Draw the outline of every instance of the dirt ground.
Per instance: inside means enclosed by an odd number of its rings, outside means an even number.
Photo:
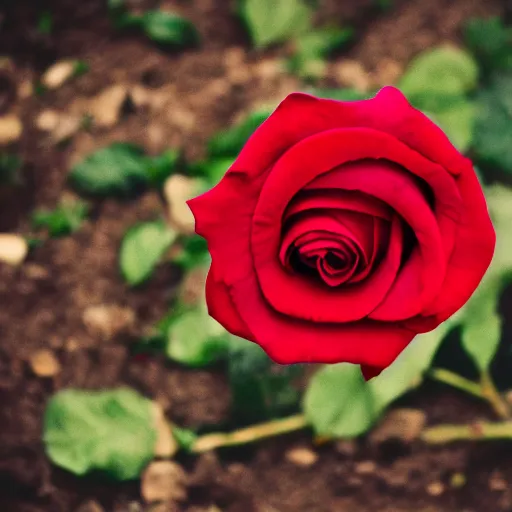
[[[75,477],[50,465],[40,444],[42,415],[48,396],[63,387],[98,388],[127,384],[164,405],[167,415],[180,425],[195,427],[221,423],[229,417],[230,393],[223,369],[188,370],[155,357],[144,361],[131,356],[130,345],[166,312],[181,277],[173,266],[164,264],[146,286],[128,290],[119,275],[117,261],[119,243],[126,229],[136,221],[151,219],[162,210],[161,198],[154,192],[132,202],[97,201],[85,226],[73,236],[50,240],[34,250],[20,268],[0,266],[0,512],[95,512],[86,501],[94,500],[107,512],[132,512],[145,510],[139,495],[139,483],[117,484]],[[188,158],[200,158],[210,136],[259,104],[280,101],[287,93],[303,88],[297,79],[281,73],[277,65],[278,49],[256,55],[228,0],[181,0],[160,2],[192,19],[202,36],[201,47],[176,54],[161,51],[142,36],[117,33],[109,24],[104,0],[48,0],[43,4],[54,13],[54,33],[39,35],[34,28],[40,3],[32,0],[16,0],[0,5],[0,16],[4,21],[0,36],[0,53],[14,60],[13,79],[20,92],[54,61],[68,57],[86,60],[91,71],[58,89],[41,95],[24,93],[11,100],[25,127],[16,150],[24,162],[22,183],[13,188],[0,188],[0,231],[30,232],[29,214],[35,207],[53,207],[66,189],[66,176],[71,165],[93,150],[118,140],[142,144],[152,155],[170,147],[184,146]],[[481,512],[512,511],[512,445],[500,443],[477,444],[463,443],[434,449],[418,444],[373,444],[365,440],[312,447],[309,433],[262,442],[254,446],[179,460],[189,475],[188,498],[175,509],[186,512],[368,512]],[[397,0],[389,12],[380,12],[372,1],[324,0],[319,18],[356,26],[357,36],[354,45],[331,62],[324,86],[358,85],[368,79],[379,86],[393,80],[412,56],[428,46],[460,39],[460,28],[469,17],[505,13],[506,0]],[[73,111],[82,99],[93,97],[114,83],[143,89],[150,96],[143,105],[129,105],[112,127],[79,132],[66,146],[56,146],[34,125],[42,110]],[[440,386],[429,385],[400,403],[425,410],[429,423],[470,420],[488,415],[480,404]],[[40,348],[49,348],[56,354],[63,370],[53,379],[34,376],[27,359]],[[111,337],[84,321],[84,311],[95,305],[116,306],[118,322]],[[294,447],[311,447],[319,456],[312,466],[300,467],[285,456]],[[339,64],[347,58],[360,63],[349,73]],[[453,474],[464,474],[465,485],[455,486]],[[159,2],[133,2],[135,8]]]

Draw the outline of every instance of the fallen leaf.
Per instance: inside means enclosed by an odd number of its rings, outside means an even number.
[[[0,234],[0,261],[16,266],[21,264],[25,259],[28,253],[28,243],[22,236],[14,234]]]

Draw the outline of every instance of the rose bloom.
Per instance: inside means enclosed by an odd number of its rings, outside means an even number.
[[[481,188],[470,161],[459,153],[439,127],[410,105],[399,90],[386,86],[373,99],[349,102],[322,99],[299,93],[289,95],[251,137],[225,176],[213,189],[188,202],[196,221],[196,232],[207,240],[212,262],[206,285],[206,298],[210,314],[231,333],[259,344],[275,362],[282,363],[360,363],[365,378],[370,378],[389,366],[418,333],[430,331],[461,308],[477,287],[491,261],[495,244],[495,236]]]

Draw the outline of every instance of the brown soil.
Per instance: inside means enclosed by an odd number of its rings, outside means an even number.
[[[165,313],[181,276],[170,264],[160,267],[151,282],[136,290],[128,289],[118,274],[117,255],[122,233],[136,221],[154,218],[163,210],[159,196],[150,192],[135,202],[123,203],[110,200],[95,203],[91,217],[77,234],[63,239],[51,239],[31,253],[27,262],[18,269],[0,265],[0,510],[4,512],[71,512],[92,498],[108,512],[140,511],[139,483],[115,484],[74,477],[50,465],[41,447],[41,422],[45,403],[50,395],[63,387],[97,388],[128,384],[163,404],[170,419],[184,426],[197,427],[225,422],[229,417],[230,395],[223,369],[191,371],[157,358],[140,361],[130,355],[130,344]],[[297,80],[279,72],[275,65],[276,50],[259,55],[250,50],[247,39],[227,0],[181,0],[160,2],[191,18],[203,38],[201,48],[176,54],[165,53],[137,34],[122,35],[109,26],[104,0],[48,0],[42,4],[54,13],[55,28],[51,36],[38,34],[35,28],[40,1],[13,0],[0,7],[0,18],[5,19],[0,35],[0,51],[14,60],[13,78],[19,87],[28,80],[34,80],[54,61],[68,57],[84,59],[91,71],[53,92],[16,99],[13,109],[23,120],[25,131],[15,150],[24,159],[23,182],[13,189],[0,189],[0,230],[29,232],[29,213],[36,207],[55,205],[65,189],[69,166],[91,151],[116,140],[140,143],[152,154],[182,144],[189,159],[202,156],[206,139],[255,105],[282,99],[287,93],[301,88]],[[377,447],[366,441],[318,447],[319,460],[311,467],[299,467],[284,457],[293,446],[311,446],[311,436],[302,433],[240,449],[180,461],[192,476],[187,499],[176,510],[206,512],[213,503],[224,512],[320,512],[324,511],[389,512],[471,512],[512,511],[512,487],[492,484],[500,476],[512,483],[512,449],[502,443],[464,444],[434,449],[420,445],[385,444]],[[437,43],[460,40],[460,27],[469,17],[503,12],[506,3],[498,0],[398,0],[391,11],[381,14],[371,1],[324,1],[319,18],[358,26],[357,42],[346,54],[336,57],[324,84],[331,86],[341,85],[336,63],[347,57],[359,61],[376,82],[386,82],[388,69],[401,69],[416,52]],[[162,98],[159,105],[128,110],[113,128],[78,133],[68,145],[55,148],[33,124],[41,110],[73,111],[80,99],[93,96],[113,83],[140,84]],[[487,414],[480,404],[438,386],[429,386],[403,402],[424,409],[430,423],[468,420]],[[126,308],[135,314],[136,322],[107,339],[82,321],[86,307],[106,304]],[[38,378],[29,370],[28,357],[41,347],[53,350],[62,365],[62,372],[53,379]],[[467,482],[460,489],[451,485],[453,473],[463,473]],[[372,460],[371,470],[361,474],[359,463]]]

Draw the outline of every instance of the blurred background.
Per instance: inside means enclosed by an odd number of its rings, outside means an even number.
[[[0,0],[0,511],[5,512],[477,512],[512,511],[512,293],[508,285],[512,271],[512,3],[507,0],[83,0]],[[456,146],[475,161],[498,235],[498,251],[488,276],[464,311],[433,333],[419,337],[392,368],[368,385],[352,365],[283,367],[273,364],[258,347],[228,335],[206,314],[203,291],[209,259],[204,242],[193,234],[193,221],[184,201],[217,183],[249,136],[286,95],[297,90],[348,101],[371,97],[381,86],[397,85],[415,105],[442,127]]]

